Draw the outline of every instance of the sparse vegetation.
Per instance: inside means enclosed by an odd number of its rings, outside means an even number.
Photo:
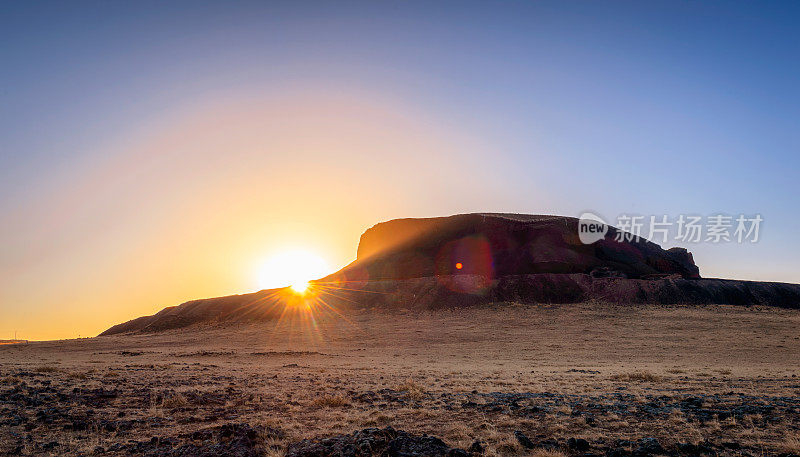
[[[647,371],[635,371],[633,372],[616,374],[611,377],[612,379],[617,381],[636,382],[657,382],[662,380],[663,378],[651,372]]]
[[[312,402],[313,405],[319,407],[338,408],[343,407],[350,406],[349,400],[342,396],[338,395],[323,395],[323,396],[315,398]]]
[[[567,457],[568,454],[564,452],[559,450],[549,449],[543,449],[536,449],[529,455],[532,457]]]
[[[795,454],[800,454],[800,432],[795,431],[789,433],[784,439],[783,448],[786,453]]]
[[[140,336],[81,341],[80,347],[67,341],[57,350],[29,344],[23,352],[0,350],[0,399],[6,407],[0,414],[0,435],[0,455],[21,447],[30,454],[54,441],[53,455],[91,455],[99,445],[107,455],[133,455],[143,436],[199,446],[237,441],[221,437],[220,427],[247,424],[260,433],[255,441],[262,455],[285,457],[289,445],[303,439],[349,434],[367,427],[391,427],[418,435],[425,433],[441,438],[449,446],[467,449],[476,441],[483,443],[486,457],[560,457],[579,453],[566,445],[569,438],[585,438],[599,455],[619,440],[630,442],[620,448],[632,453],[644,438],[653,437],[672,454],[678,443],[714,444],[712,456],[797,454],[800,400],[795,400],[798,381],[786,365],[800,349],[800,340],[793,339],[800,322],[799,312],[775,310],[754,312],[743,308],[710,309],[652,307],[616,308],[607,304],[478,308],[390,316],[369,312],[349,316],[357,330],[339,320],[317,319],[317,331],[328,338],[323,349],[306,339],[308,330],[281,324],[265,331],[263,326],[197,331],[187,338],[175,333],[147,335],[145,351]],[[787,347],[764,353],[761,341],[741,339],[740,328],[760,328]],[[48,397],[49,425],[35,416],[43,407],[28,407],[25,400]],[[691,322],[701,322],[707,345],[698,354]],[[533,441],[534,449],[523,448],[513,434],[519,429]],[[74,355],[60,370],[41,372],[30,366],[51,366]],[[37,425],[31,442],[17,439],[30,424]],[[736,363],[736,376],[722,375]],[[672,322],[681,322],[681,333],[674,333]],[[725,448],[721,443],[736,443],[741,449]],[[253,357],[255,351],[269,351],[269,356]],[[108,450],[116,443],[124,447],[117,453]],[[597,347],[615,347],[613,356]],[[142,353],[134,358],[123,351]]]
[[[164,408],[169,409],[183,408],[188,406],[189,402],[183,394],[178,392],[179,393],[169,393],[164,396],[161,406]]]
[[[265,457],[285,457],[286,453],[286,449],[282,447],[269,447],[265,452]]]
[[[425,396],[425,391],[423,387],[414,381],[409,379],[405,382],[397,386],[396,390],[403,392],[405,392],[409,399],[414,400],[420,400]]]
[[[69,379],[80,380],[85,380],[89,379],[88,372],[72,372],[67,375]]]

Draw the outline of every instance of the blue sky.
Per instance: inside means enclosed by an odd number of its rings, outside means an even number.
[[[0,228],[0,320],[25,328],[28,317],[58,307],[89,310],[107,321],[119,317],[107,305],[110,296],[90,291],[97,281],[119,286],[120,278],[156,276],[188,287],[174,290],[144,280],[137,288],[155,292],[136,296],[145,311],[173,302],[218,270],[187,271],[188,254],[222,243],[243,224],[264,224],[263,237],[303,231],[335,267],[351,259],[360,231],[385,218],[491,211],[577,215],[588,209],[613,220],[618,214],[761,214],[764,220],[760,242],[688,245],[705,276],[800,282],[800,248],[796,239],[800,128],[800,4],[793,2],[364,2],[29,2],[3,2],[0,14],[0,209],[5,216]],[[154,239],[176,237],[170,247],[184,242],[185,231],[168,232],[188,219],[204,236],[169,254],[173,268],[150,272],[135,252],[159,252]],[[247,282],[228,278],[196,295],[240,292]],[[318,228],[311,217],[334,209],[343,216]],[[210,134],[217,124],[241,141],[234,145]],[[288,135],[257,136],[283,121]],[[251,213],[261,211],[278,217],[250,220],[235,210]],[[242,255],[219,256],[233,264],[244,263]],[[172,150],[155,146],[190,141]],[[224,229],[209,221],[232,220]],[[34,286],[42,291],[31,297],[24,292]],[[342,234],[326,239],[323,229]],[[303,189],[287,197],[286,188]],[[299,181],[306,172],[316,179]],[[264,122],[248,124],[253,115]]]

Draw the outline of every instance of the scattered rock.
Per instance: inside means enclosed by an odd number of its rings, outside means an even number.
[[[369,457],[375,455],[390,457],[465,457],[470,454],[462,449],[453,449],[446,445],[441,439],[425,435],[419,436],[396,430],[391,427],[387,427],[383,429],[369,428],[361,430],[349,435],[339,435],[319,440],[305,440],[292,444],[288,448],[286,457]]]
[[[647,437],[639,440],[639,447],[633,452],[634,456],[643,456],[658,455],[667,454],[667,452],[661,445],[656,438],[651,437]]]
[[[567,441],[567,445],[570,449],[575,450],[582,452],[588,451],[590,449],[590,445],[588,441],[584,439],[580,438],[569,438]]]
[[[235,457],[256,457],[262,455],[259,444],[263,438],[270,436],[283,437],[282,432],[273,429],[260,427],[255,428],[246,424],[230,423],[215,428],[197,431],[183,437],[193,442],[181,444],[176,439],[152,437],[148,440],[138,442],[134,441],[124,444],[116,443],[109,448],[108,452],[119,452],[126,451],[130,454],[139,455],[147,457],[214,457],[218,456]]]
[[[469,453],[474,454],[483,454],[485,451],[485,446],[479,441],[481,440],[475,440],[477,441],[473,442],[469,449]]]
[[[515,439],[516,438],[520,445],[527,449],[531,449],[535,447],[534,443],[522,432],[518,430],[514,432]]]

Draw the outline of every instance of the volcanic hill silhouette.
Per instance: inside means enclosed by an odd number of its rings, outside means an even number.
[[[339,271],[312,283],[312,295],[329,307],[340,309],[388,308],[427,309],[470,306],[498,302],[535,303],[574,303],[591,300],[619,303],[764,305],[800,309],[800,285],[793,284],[702,278],[690,252],[682,248],[662,249],[658,244],[642,239],[616,241],[618,229],[610,227],[604,238],[592,244],[583,244],[578,237],[578,219],[560,216],[482,213],[433,218],[398,219],[377,224],[361,235],[356,260]],[[248,294],[195,300],[111,327],[100,335],[134,332],[153,332],[202,324],[218,324],[276,319],[296,300],[287,289],[271,289]]]

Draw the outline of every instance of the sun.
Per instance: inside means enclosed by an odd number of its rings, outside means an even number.
[[[290,289],[291,287],[292,291],[298,294],[303,294],[308,290],[309,286],[309,282],[305,281],[305,282],[291,284]]]
[[[275,253],[260,264],[257,269],[257,279],[258,287],[265,289],[288,287],[297,294],[303,294],[308,290],[309,282],[328,275],[331,271],[326,261],[321,257],[309,251],[301,249],[292,249]]]

